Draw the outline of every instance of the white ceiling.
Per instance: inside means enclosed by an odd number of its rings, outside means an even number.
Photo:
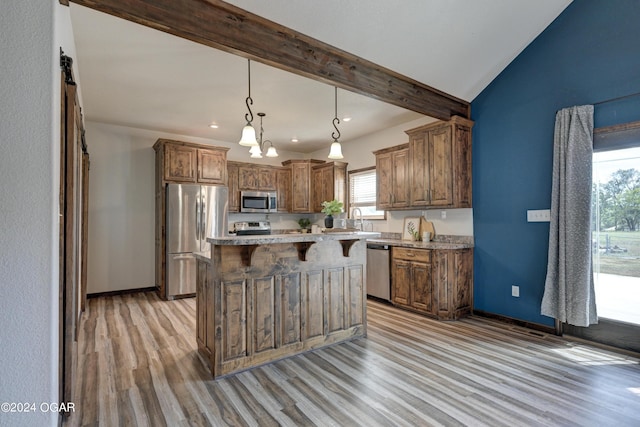
[[[471,101],[541,32],[561,13],[572,0],[326,0],[322,1],[302,0],[231,0],[232,4],[330,44],[462,99]],[[239,140],[246,112],[247,80],[247,63],[245,59],[79,6],[71,3],[71,14],[83,101],[83,111],[86,120],[232,142]],[[259,128],[258,112],[264,112],[264,139],[271,140],[278,149],[308,153],[330,145],[334,111],[334,87],[251,61],[251,95],[253,99],[254,125]],[[340,89],[338,93],[338,117],[350,116],[353,120],[340,123],[341,143],[422,117],[416,113]],[[212,122],[219,124],[218,130],[207,127]],[[300,142],[290,143],[292,137],[298,138]]]

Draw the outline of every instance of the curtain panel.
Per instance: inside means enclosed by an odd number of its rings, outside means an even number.
[[[553,175],[548,260],[545,288],[541,306],[541,314],[552,317],[562,322],[577,326],[585,327],[597,322],[597,317],[592,266],[591,225],[592,166],[593,146],[593,105],[568,107],[557,112],[555,125],[554,140]]]

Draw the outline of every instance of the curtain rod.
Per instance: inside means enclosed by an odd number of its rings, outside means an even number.
[[[638,93],[634,93],[618,97],[605,100],[593,103],[592,105],[598,105],[607,103],[624,99],[640,95],[640,92],[636,92]]]

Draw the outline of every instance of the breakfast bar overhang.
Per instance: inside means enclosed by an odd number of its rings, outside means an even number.
[[[199,353],[215,378],[307,351],[366,335],[366,239],[377,237],[379,233],[351,232],[341,233],[221,237],[207,239],[211,245],[211,252],[197,256],[197,340]]]

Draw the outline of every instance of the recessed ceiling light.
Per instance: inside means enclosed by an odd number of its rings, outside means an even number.
[[[212,123],[208,126],[213,129],[216,129],[220,126],[216,125],[218,124]]]
[[[343,120],[344,122],[348,122],[351,121],[352,118],[350,117],[344,117]]]
[[[296,143],[300,141],[296,138],[292,138],[291,141],[292,143]]]

